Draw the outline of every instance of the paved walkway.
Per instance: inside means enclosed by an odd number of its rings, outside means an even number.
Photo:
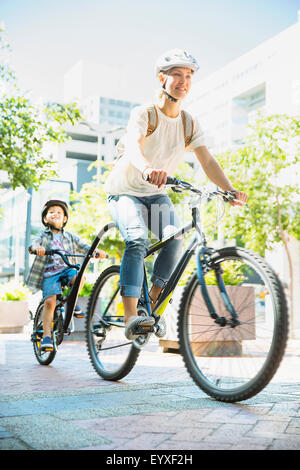
[[[300,449],[300,340],[291,342],[282,365],[269,386],[253,399],[237,404],[222,404],[211,399],[195,386],[184,368],[181,357],[176,354],[162,353],[155,339],[142,353],[133,371],[119,383],[106,382],[96,374],[89,361],[84,341],[67,341],[62,344],[53,363],[47,367],[39,365],[34,358],[28,331],[23,334],[0,335],[0,449],[40,450],[70,449],[91,450],[96,449],[116,451],[145,449],[153,452],[164,451],[221,450],[281,450]]]

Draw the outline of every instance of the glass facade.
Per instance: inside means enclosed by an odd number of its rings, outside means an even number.
[[[126,127],[130,116],[131,109],[137,106],[138,104],[127,101],[119,100],[110,98],[100,97],[99,108],[99,123],[106,123],[110,125],[115,126]]]

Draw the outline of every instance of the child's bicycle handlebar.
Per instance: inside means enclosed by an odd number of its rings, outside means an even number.
[[[68,267],[77,269],[78,270],[79,270],[81,266],[78,264],[71,264],[68,259],[68,257],[82,257],[84,258],[88,255],[84,254],[76,254],[64,252],[61,251],[56,249],[51,249],[53,250],[47,250],[45,251],[45,255],[49,255],[51,256],[55,254],[57,254],[61,257]],[[37,254],[35,249],[30,252],[33,254]],[[108,257],[108,255],[105,256]]]

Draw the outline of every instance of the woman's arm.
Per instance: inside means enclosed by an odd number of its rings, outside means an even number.
[[[161,169],[156,169],[150,168],[149,164],[145,157],[143,151],[143,147],[146,136],[141,135],[137,138],[128,139],[128,153],[131,164],[135,166],[142,174],[143,179],[147,180],[150,184],[157,185],[159,190],[166,182],[167,176],[167,172]]]
[[[224,191],[235,191],[237,201],[232,203],[232,206],[236,204],[241,205],[247,201],[247,195],[240,191],[235,190],[222,169],[218,163],[208,150],[206,146],[200,146],[202,147],[197,147],[194,151],[204,171],[210,180],[214,183]]]

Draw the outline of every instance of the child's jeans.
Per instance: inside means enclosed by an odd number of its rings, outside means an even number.
[[[115,223],[124,238],[126,246],[122,260],[120,273],[121,295],[131,297],[140,298],[144,275],[143,260],[148,248],[148,228],[160,240],[176,232],[176,229],[180,228],[181,224],[172,203],[167,195],[158,195],[143,197],[137,197],[129,195],[122,195],[114,196],[110,195],[108,198],[110,212]],[[155,262],[151,281],[156,285],[163,288],[171,275],[181,254],[182,240],[174,239],[161,249]]]
[[[77,272],[76,268],[66,268],[58,273],[48,277],[44,277],[42,286],[43,300],[44,300],[54,295],[62,294],[62,286],[69,286],[72,279],[76,276]]]

